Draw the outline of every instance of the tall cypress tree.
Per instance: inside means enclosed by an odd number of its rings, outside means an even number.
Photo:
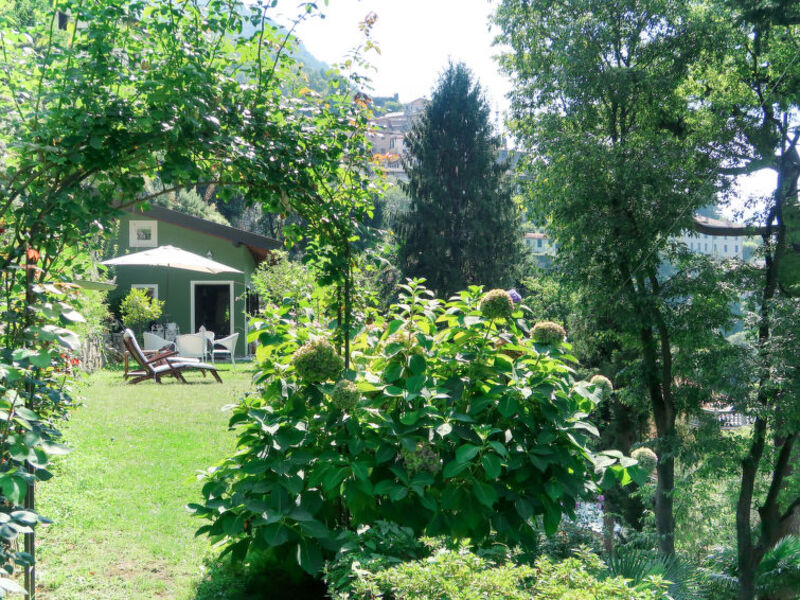
[[[400,265],[405,277],[426,277],[429,286],[442,296],[471,285],[480,284],[490,287],[505,287],[513,284],[523,255],[520,215],[512,197],[512,190],[506,178],[506,168],[499,160],[500,144],[490,122],[490,109],[482,90],[464,64],[450,63],[440,77],[429,104],[414,123],[407,137],[403,164],[409,179],[406,190],[411,199],[410,210],[398,228]]]

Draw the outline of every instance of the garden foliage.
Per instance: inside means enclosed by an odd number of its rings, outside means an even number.
[[[73,404],[69,373],[76,360],[74,353],[79,349],[78,336],[68,328],[82,323],[84,319],[74,308],[77,294],[73,286],[57,280],[82,275],[80,265],[74,265],[70,258],[40,257],[34,252],[17,252],[15,257],[13,250],[3,258],[9,264],[0,270],[0,308],[3,318],[0,328],[0,568],[0,598],[9,593],[22,593],[22,587],[10,577],[17,568],[32,569],[34,561],[31,538],[37,523],[49,521],[35,512],[33,505],[34,482],[49,480],[54,474],[49,470],[52,456],[67,453],[67,448],[61,442],[58,424]],[[11,236],[0,234],[0,241],[6,249],[13,248]],[[49,282],[40,282],[47,271],[55,274]],[[24,545],[19,543],[23,536],[27,538]]]
[[[370,600],[378,598],[397,600],[478,600],[484,598],[503,600],[567,599],[572,600],[653,600],[667,597],[664,592],[667,586],[659,576],[644,577],[634,582],[621,576],[612,575],[598,557],[585,549],[562,561],[554,561],[548,557],[541,557],[532,565],[521,565],[505,553],[476,553],[463,546],[452,548],[443,547],[442,540],[427,540],[428,552],[419,559],[393,563],[392,558],[372,552],[359,554],[346,560],[336,560],[328,573],[329,578],[349,567],[351,574],[345,586],[330,585],[330,595],[336,600]]]
[[[302,567],[312,573],[320,569],[324,560],[348,543],[358,527],[383,519],[411,529],[415,535],[443,535],[480,544],[491,534],[506,544],[534,545],[540,517],[548,534],[555,531],[563,514],[573,514],[577,501],[593,484],[597,467],[608,481],[630,480],[635,462],[615,452],[593,457],[585,446],[596,430],[586,419],[598,400],[599,389],[573,379],[573,358],[566,343],[544,345],[533,342],[523,306],[507,318],[487,318],[479,309],[482,288],[473,287],[443,303],[417,282],[410,282],[387,318],[362,327],[353,342],[351,370],[325,369],[328,378],[301,377],[310,348],[328,348],[326,334],[307,307],[295,312],[289,304],[271,313],[257,332],[262,397],[245,399],[235,409],[229,425],[238,432],[238,453],[207,472],[202,503],[190,507],[211,522],[199,529],[242,559],[251,548],[294,554]]]

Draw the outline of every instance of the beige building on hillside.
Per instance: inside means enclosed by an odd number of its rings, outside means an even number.
[[[730,221],[700,216],[694,217],[699,229],[692,231],[684,231],[677,241],[683,243],[692,252],[723,259],[737,259],[742,260],[744,255],[745,227]],[[741,230],[740,235],[711,235],[702,231],[711,229]]]
[[[400,160],[405,148],[404,137],[410,129],[413,117],[423,110],[427,103],[426,98],[419,98],[409,103],[404,105],[404,110],[385,114],[377,117],[373,120],[374,130],[369,138],[372,145],[373,153],[380,161],[386,173],[401,179],[406,179]]]
[[[538,254],[555,255],[555,245],[551,244],[549,236],[545,233],[539,232],[528,232],[524,234],[524,241],[529,250],[534,254]]]
[[[684,244],[692,252],[722,259],[734,259],[743,260],[744,256],[745,227],[730,221],[700,216],[695,216],[695,230],[685,231],[675,240]],[[529,232],[524,234],[525,243],[534,254],[555,254],[556,248],[546,233],[538,232]]]

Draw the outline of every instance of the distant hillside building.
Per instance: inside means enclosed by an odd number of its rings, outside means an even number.
[[[726,220],[700,216],[695,216],[695,222],[696,226],[694,231],[684,231],[678,241],[686,245],[689,250],[696,253],[724,259],[737,259],[742,260],[744,255],[745,227]]]
[[[550,243],[550,238],[546,233],[538,232],[528,232],[524,234],[524,240],[526,245],[533,254],[538,254],[555,255],[555,246]]]
[[[684,231],[676,241],[684,244],[692,252],[722,259],[736,259],[743,260],[744,254],[744,242],[746,238],[746,227],[730,221],[702,216],[695,216],[695,229],[691,231]],[[525,243],[534,254],[554,255],[556,248],[546,233],[536,232],[524,233]]]
[[[405,149],[404,138],[410,129],[413,118],[425,108],[428,101],[424,98],[419,98],[404,105],[402,111],[392,112],[376,117],[373,121],[374,131],[369,137],[372,147],[374,156],[378,157],[387,173],[401,179],[406,179],[400,160]]]
[[[401,154],[404,148],[404,138],[410,127],[410,120],[408,116],[405,112],[393,112],[374,118],[373,123],[376,129],[370,136],[373,149],[373,154]]]

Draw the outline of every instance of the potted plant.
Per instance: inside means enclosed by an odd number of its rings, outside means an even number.
[[[142,334],[142,325],[151,321],[157,320],[161,315],[164,302],[154,298],[144,288],[131,288],[130,291],[122,301],[120,307],[123,323],[127,326],[132,327],[136,326],[140,339]]]

